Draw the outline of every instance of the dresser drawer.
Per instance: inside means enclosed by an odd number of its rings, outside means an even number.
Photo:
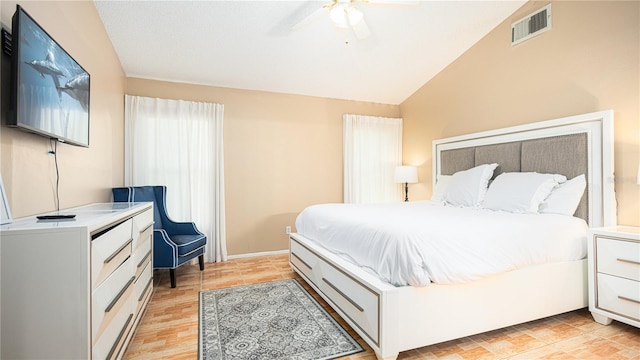
[[[147,265],[147,264],[151,263],[152,257],[152,248],[151,241],[147,240],[149,241],[139,242],[139,246],[135,249],[132,258],[136,268],[135,276],[138,277],[142,272]]]
[[[329,295],[333,302],[377,344],[379,341],[379,295],[349,276],[322,260],[319,260],[321,269],[319,279],[315,282],[322,292]]]
[[[317,284],[316,279],[314,275],[314,268],[318,266],[320,260],[317,256],[293,239],[290,238],[290,262],[294,265],[308,277],[312,281]]]
[[[113,320],[105,330],[102,336],[95,343],[92,349],[92,360],[101,360],[105,359],[110,360],[122,358],[123,346],[131,329],[134,322],[134,316],[132,306],[117,313]]]
[[[136,280],[134,286],[134,290],[135,302],[137,303],[135,311],[136,315],[139,312],[153,288],[152,267],[150,261],[144,268],[140,275]]]
[[[151,208],[133,217],[132,229],[133,247],[135,250],[141,244],[146,242],[149,237],[153,235],[153,208]]]
[[[105,232],[91,241],[91,268],[92,288],[94,289],[110,275],[121,264],[131,255],[132,251],[131,245],[132,241],[131,233],[132,229],[132,220],[130,219]]]
[[[101,338],[110,327],[114,318],[118,317],[121,312],[125,312],[129,313],[133,312],[132,294],[134,293],[134,288],[133,284],[135,280],[132,259],[130,258],[114,271],[112,275],[108,278],[97,288],[93,291],[92,298],[92,309],[91,314],[92,324],[92,338],[94,343]]]
[[[604,237],[597,237],[596,243],[597,249],[597,272],[621,277],[637,281],[640,281],[640,243],[615,239],[611,239]]]
[[[597,307],[617,314],[622,315],[640,322],[640,282],[604,274],[597,274],[597,288],[598,292]]]

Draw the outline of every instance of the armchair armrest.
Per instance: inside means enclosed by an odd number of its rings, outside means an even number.
[[[196,227],[195,223],[191,222],[175,222],[170,220],[164,223],[164,229],[169,236],[178,235],[203,235]]]
[[[153,262],[154,268],[162,268],[166,267],[173,268],[177,266],[177,257],[178,251],[177,246],[169,237],[164,229],[154,229],[153,238],[153,251],[154,255]]]

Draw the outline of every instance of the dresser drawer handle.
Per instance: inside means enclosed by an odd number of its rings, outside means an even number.
[[[129,280],[116,296],[107,307],[105,310],[105,313],[109,312],[116,304],[122,296],[135,280],[135,276]]]
[[[112,260],[124,249],[132,243],[133,239],[131,237],[128,241],[119,248],[112,254],[107,258],[104,260],[104,264],[105,264],[109,263]]]
[[[139,231],[139,234],[141,234],[148,230],[151,226],[153,226],[154,223],[152,223],[154,222],[150,223],[147,227],[142,230]]]
[[[115,351],[124,333],[127,328],[133,317],[133,313],[131,314],[130,314],[124,326],[121,330],[115,342],[112,346],[106,358],[107,359],[111,359],[111,358]]]
[[[297,259],[305,266],[310,270],[312,270],[312,267],[298,256],[294,253],[292,251],[292,255]]]
[[[619,258],[617,258],[617,261],[629,263],[637,265],[640,265],[640,262],[634,260]]]
[[[137,264],[137,268],[140,268],[146,261],[150,256],[151,254],[151,250],[149,250],[149,251],[141,261]]]
[[[640,301],[638,300],[633,299],[622,296],[618,296],[619,299],[628,301],[638,304],[640,304]]]
[[[153,278],[150,278],[148,282],[140,296],[138,300],[138,301],[142,301],[142,300],[145,296],[149,287],[152,283]]]
[[[357,309],[361,312],[364,312],[364,309],[360,306],[348,296],[345,294],[330,282],[325,278],[323,276],[322,280],[334,290],[344,298],[350,303]]]

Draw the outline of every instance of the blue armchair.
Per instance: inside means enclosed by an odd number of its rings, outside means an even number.
[[[154,202],[153,262],[154,269],[170,269],[171,288],[176,288],[175,269],[193,258],[198,257],[200,270],[204,270],[204,252],[207,239],[205,235],[198,231],[194,223],[190,222],[174,222],[168,217],[165,206],[166,200],[166,186],[143,186],[139,187],[124,187],[112,189],[113,197],[115,202]]]

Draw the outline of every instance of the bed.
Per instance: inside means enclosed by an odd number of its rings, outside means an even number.
[[[310,238],[299,232],[290,235],[290,265],[372,348],[379,359],[395,359],[400,352],[513,325],[581,308],[587,307],[587,260],[583,258],[532,264],[460,282],[423,282],[413,286],[382,278],[365,267],[357,266],[345,256],[339,256]],[[584,173],[586,179],[586,189],[574,216],[584,220],[590,228],[615,224],[615,200],[613,184],[613,111],[608,110],[433,141],[433,185],[441,178],[485,164],[498,163],[494,176],[503,173],[530,172],[560,174],[569,179]],[[338,242],[347,233],[334,232]]]

